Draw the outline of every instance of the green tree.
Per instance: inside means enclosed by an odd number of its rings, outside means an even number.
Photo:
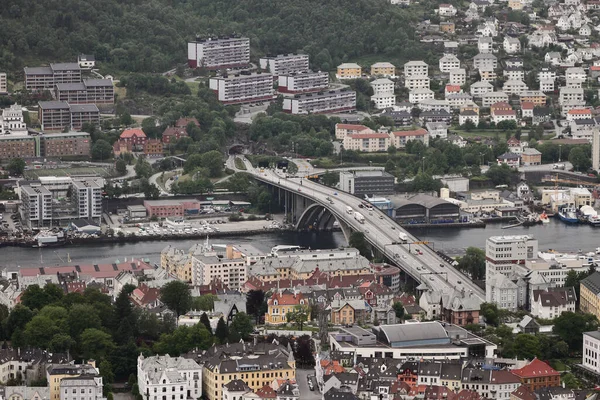
[[[571,312],[564,312],[554,320],[553,333],[559,336],[563,341],[567,343],[571,351],[579,351],[582,347],[582,342],[581,338],[584,332],[593,331],[598,328],[598,321],[595,315],[591,314],[583,314]]]
[[[211,311],[214,309],[214,304],[218,299],[216,295],[210,294],[207,294],[193,298],[192,307],[194,310]]]
[[[25,327],[24,336],[26,341],[30,346],[45,349],[49,348],[49,344],[54,336],[60,333],[60,329],[54,320],[47,316],[36,315]]]
[[[497,305],[494,303],[487,303],[485,302],[480,305],[480,314],[485,318],[485,322],[490,325],[498,326],[499,320],[499,311]]]
[[[209,170],[210,177],[217,177],[221,175],[223,170],[223,156],[221,152],[215,150],[207,152],[201,155],[201,165]]]
[[[98,361],[106,359],[109,354],[115,349],[115,345],[110,334],[104,332],[98,329],[90,328],[82,332],[81,337],[80,344],[83,351],[82,356],[87,359],[93,359]]]
[[[127,165],[125,161],[121,159],[118,159],[115,164],[115,168],[118,174],[121,175],[121,176],[126,174],[127,170]]]
[[[580,146],[578,146],[571,149],[569,153],[569,158],[568,156],[569,161],[573,166],[575,170],[580,171],[587,171],[591,166],[591,156],[586,152],[584,148]]]
[[[90,304],[75,304],[70,308],[67,320],[71,337],[76,338],[85,330],[89,328],[101,329],[101,321],[94,306]]]
[[[321,177],[321,183],[322,183],[327,186],[332,187],[336,185],[339,181],[339,174],[330,171],[326,171]]]
[[[229,336],[229,329],[225,321],[224,320],[222,316],[218,321],[215,331],[215,338],[219,344],[225,344]]]
[[[252,323],[251,319],[247,314],[243,312],[238,312],[233,318],[230,328],[230,332],[235,332],[241,336],[244,340],[248,340],[250,338],[250,334],[254,331],[254,327]]]
[[[506,164],[499,165],[493,164],[488,170],[485,174],[493,183],[495,185],[507,185],[511,183],[511,179],[515,172]]]
[[[362,256],[370,259],[372,258],[372,254],[363,232],[354,231],[351,235],[349,241],[349,246],[357,249]]]
[[[145,157],[138,157],[134,169],[137,177],[140,178],[148,178],[152,175],[153,169],[152,171],[152,167]]]
[[[109,394],[112,390],[112,385],[115,379],[115,375],[113,371],[113,368],[110,362],[106,360],[102,360],[99,365],[99,373],[103,380],[103,396]]]
[[[479,280],[484,279],[485,275],[485,254],[484,250],[474,247],[469,247],[466,251],[465,255],[459,259],[458,269],[465,272],[469,274],[473,280]]]
[[[99,139],[93,144],[91,151],[92,158],[95,160],[106,160],[112,157],[112,146],[107,141],[103,139]]]
[[[48,284],[42,289],[36,284],[27,287],[21,296],[21,304],[33,310],[36,309],[41,310],[45,306],[62,299],[63,293],[62,289],[54,284]]]
[[[186,283],[179,281],[173,281],[168,283],[161,288],[161,300],[169,309],[175,313],[177,317],[184,314],[189,311],[192,305],[192,299],[189,287]]]
[[[50,341],[48,345],[48,349],[53,352],[58,353],[64,353],[70,350],[77,343],[70,335],[63,333],[59,333],[54,335]]]
[[[207,331],[211,333],[212,335],[212,328],[210,324],[210,321],[206,313],[203,313],[200,319],[200,323],[204,325],[206,327]]]
[[[16,330],[23,330],[28,322],[33,318],[34,314],[31,309],[27,307],[21,303],[16,305],[12,310],[9,315],[7,319],[3,321],[3,330],[6,334],[5,338],[10,339]]]
[[[540,345],[538,337],[534,335],[521,333],[516,336],[514,340],[513,347],[515,353],[519,358],[532,359],[535,357],[541,357]]]
[[[11,158],[7,166],[7,170],[11,176],[21,176],[23,173],[25,169],[26,163],[22,158]]]
[[[397,319],[401,321],[404,317],[405,313],[404,305],[400,302],[394,302],[393,304],[393,308]]]
[[[293,323],[300,329],[298,330],[303,330],[303,326],[308,320],[310,311],[310,307],[307,305],[298,305],[294,307],[293,311],[287,313],[286,316],[288,323]]]

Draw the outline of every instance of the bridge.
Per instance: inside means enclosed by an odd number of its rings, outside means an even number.
[[[449,260],[442,257],[427,245],[403,229],[393,220],[376,207],[371,211],[357,207],[362,201],[354,196],[299,177],[286,177],[285,173],[268,169],[254,168],[246,158],[241,158],[247,168],[244,172],[252,174],[255,179],[269,185],[273,191],[273,195],[277,197],[285,207],[286,214],[291,216],[296,227],[300,229],[311,226],[321,229],[332,228],[333,222],[338,221],[347,241],[353,231],[363,232],[367,241],[376,249],[417,281],[435,290],[464,290],[465,294],[476,296],[481,302],[485,301],[485,292],[471,281],[468,277],[453,267]],[[362,224],[354,218],[354,212],[359,212],[365,217]],[[407,235],[409,243],[400,243],[399,237],[401,232]],[[347,207],[352,207],[353,213],[347,213]]]

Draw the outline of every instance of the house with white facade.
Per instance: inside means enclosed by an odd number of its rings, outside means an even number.
[[[473,124],[477,126],[479,123],[479,116],[475,111],[469,110],[465,110],[459,114],[459,125],[463,125],[468,121],[470,120]]]
[[[512,95],[519,95],[525,91],[529,89],[525,83],[523,81],[519,80],[509,80],[504,83],[503,87],[503,91],[507,94]]]
[[[449,54],[445,54],[439,61],[439,68],[441,72],[447,73],[454,69],[456,69],[460,68],[460,61],[455,55]]]
[[[458,68],[450,71],[449,72],[449,83],[453,85],[458,85],[463,86],[466,82],[466,70],[463,68]]]
[[[418,88],[411,90],[409,94],[409,102],[415,104],[417,104],[423,101],[427,100],[434,99],[434,92],[431,90],[427,88]]]
[[[473,67],[476,69],[489,68],[496,69],[498,64],[497,57],[492,54],[486,53],[481,53],[474,56],[473,61]]]
[[[496,92],[487,93],[483,95],[482,96],[482,106],[485,107],[489,107],[496,103],[501,102],[508,102],[509,100],[509,95],[502,91],[494,91]]]
[[[552,319],[558,317],[564,312],[575,312],[576,298],[576,293],[574,287],[563,288],[565,287],[558,287],[556,288],[549,288],[545,290],[533,290],[532,294],[532,298],[530,302],[531,306],[531,314],[537,318]]]
[[[202,371],[203,367],[191,359],[187,359],[182,357],[170,357],[169,355],[144,357],[140,355],[137,361],[137,373],[139,392],[144,400],[163,400],[164,393],[168,393],[177,399],[198,398],[202,397]]]
[[[504,69],[503,74],[507,79],[508,80],[519,80],[524,81],[525,77],[525,74],[523,69],[519,67],[508,67]]]
[[[404,64],[404,77],[417,76],[428,76],[428,64],[423,61],[410,61]]]
[[[490,93],[494,91],[494,87],[493,86],[490,82],[484,81],[480,81],[473,83],[470,87],[470,92],[473,97],[478,98],[482,98],[482,96],[488,93]]]
[[[451,17],[456,15],[457,13],[457,9],[451,4],[440,4],[438,11],[438,15],[445,17]]]
[[[592,371],[596,374],[600,374],[600,330],[595,330],[593,331],[583,333],[583,338],[582,365],[587,369]]]
[[[518,38],[514,38],[507,35],[504,39],[503,43],[503,47],[506,53],[509,54],[513,54],[517,53],[521,51],[521,44]]]
[[[483,36],[478,38],[478,47],[479,53],[492,53],[493,49],[493,39],[487,36]]]
[[[410,90],[427,88],[428,90],[430,87],[430,78],[426,75],[412,75],[405,78],[405,87]]]
[[[584,95],[584,90],[581,88],[575,88],[561,87],[559,93],[559,103],[562,107],[566,102],[576,102],[580,104],[585,104]]]

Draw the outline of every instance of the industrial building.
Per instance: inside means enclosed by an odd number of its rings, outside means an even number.
[[[357,171],[344,171],[340,172],[340,189],[359,197],[378,195],[386,195],[394,193],[395,177],[392,175],[382,170],[374,170],[370,171],[366,170],[361,170]]]
[[[394,216],[397,221],[401,223],[440,223],[457,222],[460,217],[460,210],[459,206],[434,196],[423,194],[417,194],[409,197],[404,197],[392,196],[391,200],[394,206]]]
[[[188,42],[188,64],[190,68],[197,68],[201,67],[214,70],[216,69],[246,66],[250,63],[250,39],[242,37],[227,37],[223,38],[208,38],[204,39],[198,38],[192,42]]]

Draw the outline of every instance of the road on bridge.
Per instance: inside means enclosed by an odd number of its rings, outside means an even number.
[[[345,223],[354,230],[363,232],[367,240],[414,278],[432,288],[439,290],[464,290],[465,296],[475,296],[481,301],[485,301],[485,292],[467,277],[452,266],[425,244],[413,244],[419,240],[407,232],[380,210],[375,207],[372,212],[358,206],[362,201],[354,196],[316,183],[302,178],[286,178],[284,173],[276,170],[254,168],[246,158],[242,158],[247,168],[246,172],[253,174],[259,180],[283,188],[312,200],[330,210],[339,221]],[[348,206],[352,207],[354,211],[361,213],[365,219],[362,224],[346,211]],[[399,244],[399,232],[407,233],[410,244]]]

